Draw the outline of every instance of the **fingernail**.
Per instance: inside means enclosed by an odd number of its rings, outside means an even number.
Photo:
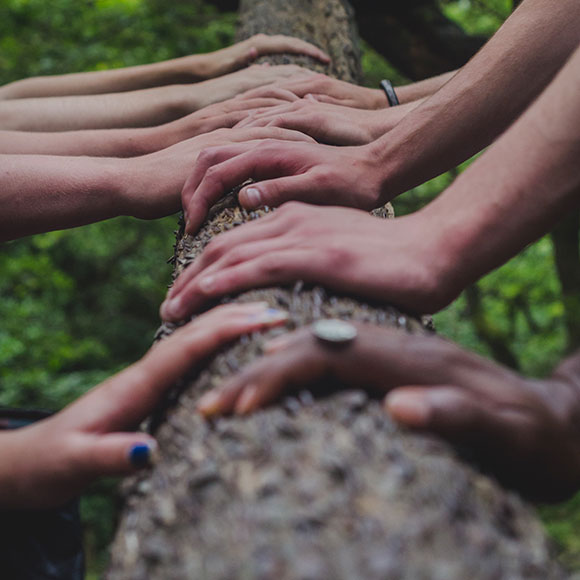
[[[253,207],[257,207],[261,205],[261,195],[258,189],[253,187],[248,187],[244,192],[248,205]]]
[[[397,421],[413,427],[424,427],[429,423],[431,408],[424,394],[394,391],[387,396],[385,403],[387,410],[392,417]]]
[[[132,465],[137,468],[143,468],[153,465],[155,453],[157,447],[156,443],[152,442],[150,443],[138,443],[132,447],[129,453],[129,460]]]
[[[181,309],[182,300],[180,296],[176,296],[178,297],[166,299],[162,304],[160,310],[162,319],[171,319],[178,318],[180,313]]]
[[[215,414],[220,411],[220,405],[221,397],[218,391],[213,390],[206,393],[200,398],[196,406],[197,410],[203,415],[207,417]]]
[[[207,293],[211,292],[215,284],[215,277],[213,276],[206,276],[199,281],[199,287],[202,292]]]
[[[291,340],[288,334],[284,334],[268,341],[263,345],[263,351],[266,353],[273,353],[278,351],[283,350],[288,346]]]
[[[249,319],[252,321],[262,323],[269,323],[286,320],[289,318],[288,312],[272,308],[269,308],[264,311],[249,315]]]
[[[235,413],[243,415],[248,413],[254,409],[256,405],[257,401],[257,397],[258,391],[257,387],[253,385],[248,385],[244,390],[236,403],[235,408]]]

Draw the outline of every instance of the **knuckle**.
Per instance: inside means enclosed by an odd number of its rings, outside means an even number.
[[[352,254],[347,248],[343,247],[338,244],[334,244],[325,249],[325,260],[328,265],[333,268],[343,268],[348,267],[352,260]]]
[[[260,271],[264,274],[269,278],[277,278],[284,270],[284,266],[279,257],[274,254],[268,254],[262,257],[260,267]]]
[[[304,211],[306,207],[306,204],[296,201],[288,201],[281,206],[277,211],[280,215],[282,217],[289,221],[292,224],[297,222],[301,222],[304,215]]]
[[[218,187],[223,187],[223,181],[220,168],[216,165],[211,165],[207,170],[205,176],[205,181],[213,186]]]
[[[197,160],[197,165],[202,166],[208,166],[212,164],[216,156],[216,150],[212,146],[208,148],[204,148],[199,154]]]
[[[324,167],[320,167],[316,172],[315,177],[316,186],[318,189],[325,190],[329,189],[332,185],[336,183],[336,174],[328,168]]]

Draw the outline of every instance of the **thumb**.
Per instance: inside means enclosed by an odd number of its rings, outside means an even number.
[[[304,175],[286,177],[262,181],[258,183],[254,183],[242,189],[239,194],[239,200],[242,206],[247,209],[254,209],[264,206],[276,207],[288,201],[302,201],[312,203],[318,203],[316,185],[311,176]]]
[[[151,437],[142,433],[113,433],[102,435],[88,435],[77,451],[82,468],[91,479],[103,476],[117,476],[130,474],[140,469],[151,466],[155,460],[157,452],[157,442]]]

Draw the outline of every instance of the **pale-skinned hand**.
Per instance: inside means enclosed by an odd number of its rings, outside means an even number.
[[[195,233],[205,218],[210,207],[230,190],[250,178],[258,182],[242,188],[239,193],[239,201],[247,210],[263,206],[277,206],[287,201],[295,200],[321,205],[340,205],[369,210],[376,208],[389,199],[382,190],[386,168],[380,162],[374,144],[356,147],[336,147],[318,144],[281,142],[276,140],[265,140],[258,143],[248,143],[205,149],[199,157],[183,189],[182,203],[186,219],[186,232]]]
[[[343,81],[321,74],[314,74],[307,78],[292,77],[286,80],[281,79],[270,85],[250,90],[245,94],[245,98],[267,97],[271,89],[280,88],[289,91],[301,98],[310,95],[316,100],[321,102],[363,109],[378,109],[388,107],[388,102],[382,90],[363,87]]]
[[[221,144],[243,143],[250,146],[257,144],[263,139],[292,140],[309,143],[313,143],[313,139],[299,132],[270,127],[266,128],[234,129],[219,129],[210,133],[197,136],[156,152],[138,157],[117,161],[118,182],[121,189],[121,213],[143,219],[155,219],[179,211],[181,207],[180,199],[183,187],[191,172],[191,168],[203,150]]]
[[[323,51],[312,44],[297,38],[280,35],[257,34],[252,37],[228,47],[203,55],[203,73],[206,78],[212,78],[232,72],[246,66],[261,56],[277,54],[295,54],[309,56],[325,64],[330,63],[330,57]],[[201,55],[195,55],[198,60]]]
[[[200,257],[184,270],[175,282],[161,308],[161,316],[167,320],[180,320],[198,309],[204,302],[226,294],[235,293],[251,288],[293,283],[297,280],[324,285],[339,291],[384,302],[393,303],[408,310],[422,313],[435,311],[449,303],[462,288],[451,287],[448,273],[455,264],[447,264],[445,252],[439,250],[446,240],[421,212],[392,220],[383,220],[357,210],[341,208],[324,208],[293,202],[284,205],[272,214],[220,235],[210,242]]]
[[[214,103],[233,98],[252,89],[290,78],[303,81],[316,76],[313,71],[296,65],[277,65],[261,64],[251,66],[223,76],[217,77],[192,85],[178,85],[177,88],[182,96],[183,104],[180,110],[192,112]],[[279,94],[279,89],[285,90],[284,87],[273,87],[274,93],[270,92],[263,97],[268,98],[273,95]],[[263,98],[259,94],[255,97]]]
[[[0,464],[0,507],[34,509],[59,506],[76,495],[97,477],[125,475],[147,466],[154,460],[156,444],[152,437],[144,433],[134,431],[142,420],[152,411],[167,389],[196,363],[226,343],[241,335],[284,322],[287,316],[283,312],[271,309],[264,303],[223,305],[201,316],[191,323],[177,330],[172,336],[153,347],[141,360],[104,382],[56,415],[25,428],[0,433]]]
[[[334,378],[347,387],[364,388],[378,395],[386,394],[385,408],[396,421],[411,428],[436,433],[456,444],[467,446],[483,465],[495,471],[504,481],[538,500],[562,500],[580,489],[580,397],[577,368],[573,373],[558,371],[549,379],[543,381],[526,379],[507,369],[466,351],[436,336],[418,336],[368,325],[357,324],[358,336],[351,344],[335,347],[324,345],[307,328],[275,339],[264,347],[268,354],[201,399],[198,408],[206,416],[230,413],[245,414],[260,408],[292,390],[311,388],[323,378]]]
[[[250,113],[256,110],[265,111],[269,108],[289,103],[289,95],[294,98],[294,95],[279,90],[276,97],[272,96],[267,98],[243,99],[240,96],[210,105],[174,121],[158,126],[142,130],[148,132],[152,138],[168,147],[178,142],[223,128],[232,128],[241,121],[247,118]]]
[[[337,105],[321,103],[309,97],[291,103],[249,111],[236,126],[240,128],[273,126],[283,128],[297,130],[309,135],[319,142],[334,145],[364,145],[378,138],[399,120],[399,116],[388,126],[388,110],[379,110],[359,109]],[[248,102],[255,103],[255,99],[248,99]]]
[[[319,142],[334,145],[363,145],[375,140],[389,131],[411,110],[416,107],[417,103],[411,103],[397,107],[377,110],[352,108],[354,107],[317,102],[311,94],[304,98],[288,103],[279,103],[277,107],[268,105],[263,109],[250,110],[235,127],[243,128],[248,127],[271,126],[297,130],[309,135]],[[257,99],[248,99],[248,102],[255,103]]]

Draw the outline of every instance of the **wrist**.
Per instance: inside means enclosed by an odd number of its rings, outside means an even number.
[[[214,61],[211,57],[213,53],[199,54],[190,55],[175,59],[172,61],[176,76],[177,82],[192,83],[209,79],[219,74]]]
[[[429,297],[430,313],[436,312],[447,306],[458,297],[465,287],[477,279],[470,270],[469,234],[460,224],[455,223],[449,213],[440,213],[427,206],[418,211],[401,219],[414,220],[414,229],[422,240],[418,244],[418,256],[425,274],[423,279],[426,293]]]
[[[367,108],[374,109],[384,109],[389,107],[389,103],[383,90],[381,89],[374,89],[366,88],[367,94],[366,103],[367,101]]]
[[[113,178],[115,184],[113,193],[115,209],[118,216],[135,216],[139,203],[139,199],[146,187],[148,172],[147,173],[148,165],[144,160],[150,159],[151,155],[147,154],[142,156],[120,159],[110,159]]]

